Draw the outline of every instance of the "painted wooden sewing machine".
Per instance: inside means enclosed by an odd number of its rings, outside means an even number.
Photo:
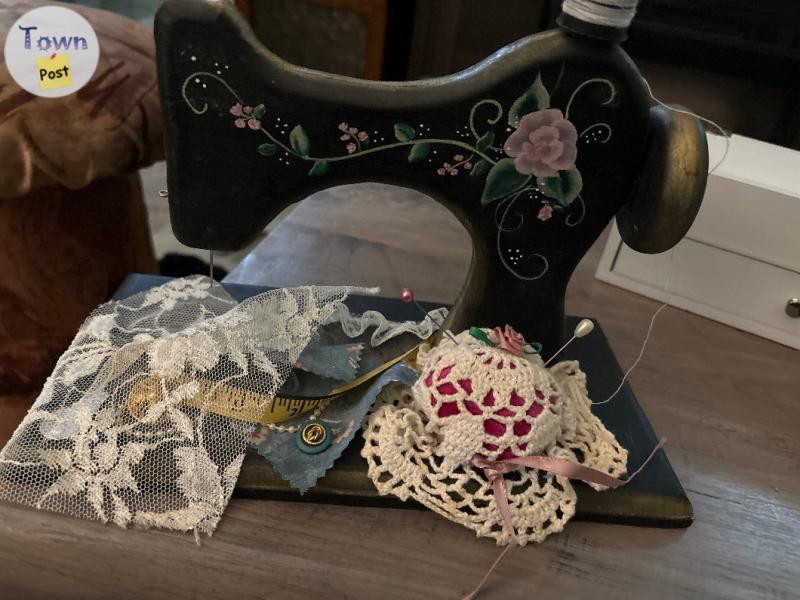
[[[644,80],[617,42],[625,30],[589,25],[562,14],[560,29],[529,37],[507,47],[468,70],[445,78],[406,83],[361,81],[288,65],[262,46],[239,13],[227,1],[167,0],[156,18],[159,80],[166,127],[170,213],[175,234],[186,245],[214,250],[236,250],[246,245],[285,207],[321,189],[347,183],[376,181],[416,188],[446,206],[470,232],[474,255],[464,288],[449,314],[447,326],[457,331],[473,325],[511,324],[550,355],[561,345],[565,334],[564,293],[575,266],[614,216],[626,243],[643,252],[666,251],[680,240],[693,221],[704,192],[708,162],[704,131],[696,118],[652,106]],[[663,452],[653,462],[653,479],[642,477],[612,497],[580,489],[582,516],[601,520],[686,525],[691,522],[691,507]],[[631,452],[632,461],[655,444],[655,435],[627,385],[613,404],[598,407],[598,414]],[[310,497],[377,504],[381,501],[365,475],[363,460],[349,449]],[[593,383],[612,386],[622,375],[602,334],[575,352]],[[237,490],[243,494],[294,497],[261,457],[248,457]],[[138,282],[120,296],[153,283]],[[258,291],[234,291],[243,297]]]
[[[564,292],[576,264],[615,215],[627,243],[637,250],[660,253],[678,242],[693,222],[705,189],[708,151],[702,127],[696,118],[652,107],[639,71],[615,42],[625,31],[586,24],[562,14],[563,28],[526,38],[501,50],[474,67],[449,77],[416,82],[373,82],[335,76],[288,65],[262,46],[237,10],[226,2],[206,0],[167,0],[156,20],[159,80],[167,133],[169,200],[173,230],[180,241],[190,246],[216,250],[237,250],[251,241],[282,209],[320,189],[346,183],[377,181],[417,188],[443,204],[461,221],[473,240],[473,260],[466,282],[447,322],[456,331],[472,325],[512,324],[529,339],[542,343],[544,356],[558,348],[564,336]]]

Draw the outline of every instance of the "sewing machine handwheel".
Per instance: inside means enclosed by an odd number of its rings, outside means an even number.
[[[641,176],[634,189],[631,200],[617,212],[616,219],[622,239],[634,250],[645,253],[659,253],[672,248],[683,238],[691,226],[699,210],[704,193],[708,174],[708,151],[704,128],[699,120],[692,115],[674,112],[659,105],[650,109],[650,122],[651,130],[647,154]]]

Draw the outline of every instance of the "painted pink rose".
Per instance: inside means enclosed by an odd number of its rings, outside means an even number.
[[[357,136],[360,141],[365,142],[369,140],[369,138],[368,134],[364,131],[360,131]]]
[[[509,325],[505,325],[503,329],[496,327],[493,332],[497,340],[497,346],[502,349],[507,351],[517,356],[521,356],[523,351],[523,347],[525,343],[524,337]]]
[[[243,112],[241,103],[235,103],[230,109],[230,114],[237,117],[242,116]]]
[[[261,121],[257,119],[253,118],[249,119],[247,124],[251,129],[256,130],[257,130],[261,128]]]
[[[538,177],[551,177],[559,171],[571,168],[575,163],[577,155],[577,132],[574,125],[564,117],[560,109],[547,109],[527,114],[520,119],[518,127],[509,137],[504,146],[504,150],[509,157],[513,158],[517,172]]]
[[[245,112],[243,113],[248,115],[252,114],[253,110],[253,107],[251,106],[243,106],[242,111]]]
[[[235,120],[234,121],[234,125],[238,128],[244,128],[246,127],[246,123],[244,119],[240,118],[239,118]]]
[[[537,215],[537,218],[542,221],[547,221],[552,217],[553,209],[550,204],[546,204],[542,206]]]
[[[346,149],[349,155],[355,152],[357,148],[356,144],[355,144],[351,142],[346,145]]]

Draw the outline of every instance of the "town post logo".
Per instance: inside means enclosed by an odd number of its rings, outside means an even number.
[[[5,47],[5,60],[10,74],[21,87],[36,95],[46,97],[61,97],[75,92],[88,83],[95,71],[99,57],[99,44],[96,34],[87,20],[73,10],[52,6],[45,6],[27,12],[15,22],[7,33]]]

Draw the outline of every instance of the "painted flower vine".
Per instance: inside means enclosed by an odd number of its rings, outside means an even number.
[[[506,114],[503,104],[493,99],[481,99],[470,109],[468,130],[474,139],[470,142],[461,139],[427,137],[408,123],[394,123],[388,143],[376,130],[371,137],[367,131],[347,122],[338,123],[336,135],[343,145],[341,154],[315,156],[312,152],[312,141],[302,124],[296,124],[286,136],[286,130],[272,132],[264,126],[265,104],[247,105],[223,78],[202,70],[187,77],[183,85],[183,98],[194,113],[204,114],[209,105],[196,106],[187,95],[187,86],[203,77],[214,79],[229,91],[234,100],[229,110],[234,128],[259,131],[267,139],[255,148],[259,154],[268,157],[279,153],[310,163],[308,176],[323,176],[339,161],[354,159],[370,154],[404,147],[408,149],[407,162],[420,163],[428,159],[434,148],[450,147],[451,157],[435,166],[435,175],[451,177],[467,175],[483,182],[481,205],[497,203],[498,223],[498,250],[506,268],[522,279],[537,279],[548,270],[547,258],[536,253],[527,256],[541,259],[542,267],[535,276],[524,276],[504,258],[500,242],[501,234],[520,229],[521,219],[515,228],[506,227],[505,222],[513,205],[524,195],[539,199],[536,218],[543,223],[549,221],[558,213],[566,212],[577,199],[580,205],[578,216],[567,214],[564,220],[565,226],[574,227],[581,222],[587,210],[581,197],[583,180],[577,165],[579,140],[606,143],[611,137],[611,127],[606,123],[596,123],[579,132],[569,117],[572,104],[578,94],[588,85],[599,84],[607,87],[610,96],[603,104],[611,103],[617,91],[609,80],[601,78],[588,79],[576,87],[563,110],[551,106],[550,96],[539,73],[531,86],[511,104]],[[505,115],[510,133],[501,146],[495,145],[495,127]],[[484,112],[488,107],[493,112],[485,121],[486,129],[480,132],[475,117],[478,110]],[[512,262],[522,260],[515,253],[511,252]]]

